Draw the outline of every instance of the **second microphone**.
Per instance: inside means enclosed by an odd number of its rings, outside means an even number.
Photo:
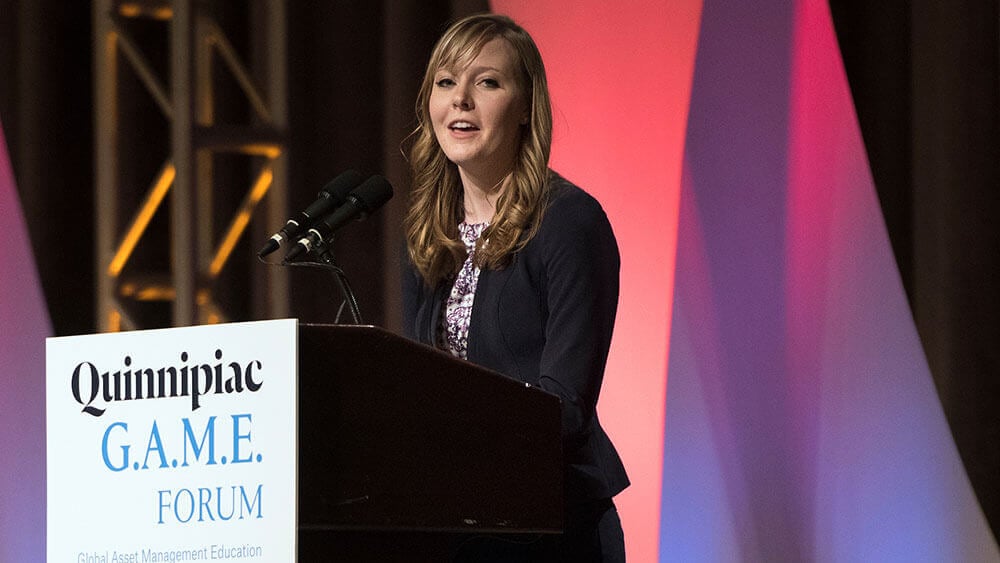
[[[330,237],[340,228],[354,219],[362,220],[384,205],[393,195],[393,188],[385,178],[379,175],[374,175],[347,195],[343,204],[320,220],[316,222],[288,253],[284,260],[286,262],[292,261],[308,253]]]

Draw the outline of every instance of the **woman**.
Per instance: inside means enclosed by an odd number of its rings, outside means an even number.
[[[611,338],[617,304],[619,260],[617,244],[606,216],[597,200],[548,169],[552,126],[551,110],[544,69],[537,47],[524,30],[503,15],[476,15],[458,21],[445,32],[433,51],[415,106],[418,124],[409,158],[415,180],[405,226],[411,270],[404,282],[405,326],[413,338],[558,395],[562,401],[566,515],[564,535],[524,548],[547,561],[555,550],[563,561],[624,561],[622,531],[612,498],[629,484],[619,456],[598,421],[595,410]]]

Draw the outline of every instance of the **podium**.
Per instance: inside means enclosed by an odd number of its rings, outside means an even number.
[[[47,552],[50,560],[124,561],[250,559],[283,563],[291,561],[447,561],[456,543],[483,534],[523,540],[562,530],[563,474],[558,397],[372,326],[303,325],[292,319],[267,321],[49,338],[46,345]]]
[[[299,325],[299,424],[298,475],[299,561],[441,561],[458,534],[512,534],[559,533],[563,523],[560,404],[555,396],[375,327],[355,326]]]

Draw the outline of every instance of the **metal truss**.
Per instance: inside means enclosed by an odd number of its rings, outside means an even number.
[[[236,319],[284,317],[288,314],[287,279],[282,272],[261,271],[237,286],[219,281],[241,239],[246,236],[251,215],[261,208],[265,225],[280,225],[287,213],[285,14],[283,0],[235,2],[235,10],[244,10],[249,55],[241,56],[210,12],[225,2],[95,0],[93,9],[95,88],[95,156],[97,248],[97,317],[100,331],[111,331],[220,322]],[[157,170],[149,170],[149,154],[138,155],[136,146],[126,146],[130,139],[141,138],[150,123],[165,119],[170,133],[149,143],[162,147],[163,159]],[[215,162],[222,155],[242,155],[249,186],[218,182]],[[224,291],[243,291],[250,294],[251,310],[226,311],[217,298]],[[153,101],[142,106],[160,115],[136,115],[134,98],[123,99],[123,79],[142,85],[127,94],[134,97],[137,89]],[[247,123],[219,123],[215,116],[221,105],[246,107]],[[222,192],[231,200],[243,193],[236,209],[222,209],[215,201]],[[136,260],[138,255],[152,247],[170,260]],[[159,303],[170,319],[147,314],[149,303]],[[232,85],[224,94],[216,85],[224,72]],[[236,93],[242,99],[222,98]],[[149,179],[136,185],[135,177]]]

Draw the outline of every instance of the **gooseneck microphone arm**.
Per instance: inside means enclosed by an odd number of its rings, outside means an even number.
[[[340,267],[335,264],[332,253],[330,249],[332,245],[332,238],[328,241],[323,241],[316,249],[317,257],[320,264],[327,266],[332,272],[349,310],[354,324],[359,325],[364,324],[356,297],[344,272]]]

